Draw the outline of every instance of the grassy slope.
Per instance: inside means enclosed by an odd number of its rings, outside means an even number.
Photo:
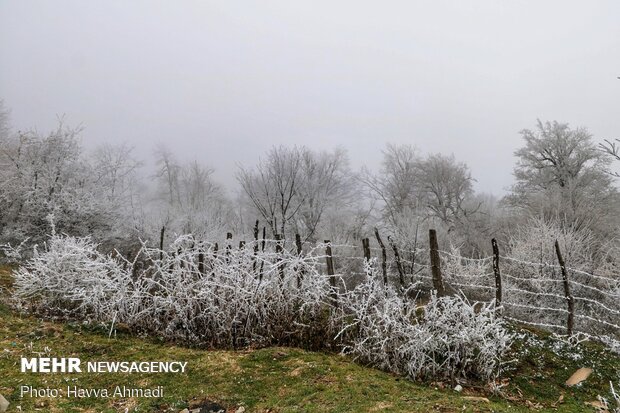
[[[220,402],[232,411],[242,405],[249,411],[292,412],[363,412],[367,411],[426,412],[478,411],[515,412],[531,410],[578,412],[595,410],[585,406],[583,402],[595,400],[597,394],[606,394],[608,381],[619,377],[620,359],[609,355],[596,345],[584,346],[579,360],[573,360],[573,350],[567,349],[554,352],[523,345],[519,351],[528,353],[509,375],[504,398],[490,397],[478,391],[466,388],[462,393],[438,389],[442,384],[414,383],[374,369],[357,365],[344,356],[284,348],[272,348],[242,352],[193,350],[121,334],[115,339],[108,339],[105,329],[71,324],[57,324],[15,315],[5,307],[0,307],[0,392],[12,402],[10,412],[19,404],[25,412],[33,411],[36,403],[48,403],[38,411],[63,412],[96,412],[135,411],[179,411],[195,398],[207,398]],[[32,352],[41,351],[47,346],[51,349],[51,356],[76,356],[86,360],[173,360],[188,361],[188,374],[103,374],[99,375],[79,374],[23,374],[19,372],[19,357],[36,355]],[[23,384],[52,388],[70,385],[111,388],[117,385],[138,386],[165,386],[164,399],[51,399],[19,399],[19,386]],[[595,372],[583,387],[567,390],[562,384],[575,368],[594,365]],[[487,396],[491,402],[468,400],[466,396]],[[0,275],[0,285],[7,284],[8,276],[6,271]],[[548,339],[540,335],[532,339],[544,344]],[[563,403],[553,406],[561,394],[565,394]]]

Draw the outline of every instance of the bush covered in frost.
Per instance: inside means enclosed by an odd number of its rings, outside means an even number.
[[[512,342],[512,335],[505,329],[502,321],[496,317],[493,304],[472,304],[460,296],[438,297],[433,293],[425,306],[417,307],[390,288],[386,288],[374,277],[345,296],[347,306],[351,311],[349,322],[341,333],[347,335],[350,341],[347,351],[362,361],[392,372],[406,375],[412,378],[439,377],[452,379],[468,377],[476,377],[487,380],[493,378],[501,372],[503,356],[508,352]]]
[[[198,244],[189,236],[179,237],[171,246],[172,253],[143,246],[131,263],[120,256],[115,258],[101,254],[91,239],[52,235],[44,251],[38,253],[15,273],[15,293],[20,305],[40,313],[126,324],[132,329],[195,345],[226,347],[234,347],[252,344],[303,344],[310,346],[324,342],[329,324],[327,305],[332,290],[327,276],[318,274],[312,253],[304,258],[284,252],[279,254],[257,251],[250,245],[240,249],[232,248],[216,251],[215,245]]]
[[[96,246],[89,238],[79,238],[68,236],[60,236],[53,234],[45,245],[45,250],[41,252],[35,247],[33,257],[15,272],[15,290],[22,304],[26,303],[35,311],[68,316],[90,316],[97,319],[106,319],[125,297],[126,292],[132,282],[128,272],[123,270],[122,263],[97,251]]]
[[[145,245],[131,261],[119,256],[114,257],[101,254],[90,239],[53,235],[45,248],[15,272],[15,293],[19,305],[36,312],[108,323],[122,323],[136,332],[144,332],[182,343],[209,347],[232,348],[251,345],[294,345],[309,348],[342,348],[361,360],[383,369],[413,377],[471,377],[490,379],[500,372],[502,358],[510,345],[511,337],[495,314],[492,305],[472,304],[460,297],[432,297],[426,306],[416,308],[409,291],[399,291],[385,285],[375,273],[373,263],[366,263],[367,278],[352,290],[347,290],[340,278],[333,286],[329,276],[321,274],[319,262],[323,257],[311,249],[302,256],[284,250],[278,253],[266,251],[257,244],[248,244],[241,248],[224,247],[198,242],[190,236],[179,237],[166,252]]]

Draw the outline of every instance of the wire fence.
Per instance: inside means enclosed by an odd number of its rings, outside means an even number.
[[[556,241],[557,262],[537,262],[500,254],[494,239],[494,255],[478,258],[464,257],[457,249],[441,250],[431,243],[427,249],[416,244],[409,248],[395,242],[389,237],[383,238],[376,229],[374,239],[361,239],[358,245],[326,240],[322,242],[301,241],[299,235],[293,241],[279,237],[275,239],[259,238],[256,230],[254,241],[235,241],[230,233],[219,243],[203,243],[187,238],[194,248],[204,251],[203,256],[224,256],[234,249],[245,249],[260,257],[257,271],[261,271],[266,259],[268,268],[278,267],[279,254],[297,255],[311,260],[321,273],[333,276],[333,284],[349,290],[371,275],[381,277],[386,285],[392,285],[421,299],[433,288],[443,294],[462,294],[471,301],[496,304],[498,314],[514,322],[540,328],[561,334],[583,333],[603,340],[620,340],[620,274],[598,274],[594,271],[571,267],[569,263],[564,263]]]
[[[438,249],[440,277],[447,294],[462,294],[470,300],[485,303],[495,302],[498,307],[498,313],[507,319],[517,323],[537,327],[561,334],[583,333],[603,340],[620,340],[620,276],[603,275],[555,262],[536,262],[519,259],[508,255],[497,255],[478,258],[463,257],[457,249],[449,251]],[[328,273],[331,261],[333,275],[342,278],[345,287],[352,287],[369,274],[365,266],[366,261],[370,260],[375,275],[384,278],[389,284],[416,291],[418,298],[437,286],[432,269],[431,248],[401,248],[391,241],[385,242],[377,236],[376,246],[370,246],[368,242],[356,245],[326,241],[322,243],[303,242],[301,248],[295,245],[284,246],[284,240],[264,240],[264,245],[282,245],[290,251],[312,256],[323,272]]]

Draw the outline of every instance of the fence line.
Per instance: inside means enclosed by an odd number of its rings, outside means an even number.
[[[277,262],[279,255],[285,250],[304,260],[311,260],[329,276],[334,287],[339,276],[345,286],[355,286],[355,278],[369,276],[365,268],[366,262],[370,262],[377,276],[382,278],[385,285],[399,285],[403,292],[413,285],[422,292],[434,289],[440,294],[459,293],[477,301],[495,302],[500,315],[511,321],[570,334],[577,332],[603,337],[611,332],[620,341],[620,280],[570,267],[570,263],[564,263],[557,241],[555,245],[559,264],[548,262],[533,262],[501,254],[496,240],[492,240],[493,255],[479,258],[462,257],[457,250],[447,251],[438,249],[437,234],[432,229],[429,233],[429,248],[402,248],[389,236],[386,245],[378,229],[374,229],[374,237],[379,247],[371,247],[369,238],[360,239],[359,245],[344,243],[302,241],[298,234],[292,243],[278,235],[275,239],[259,238],[257,225],[254,232],[254,240],[239,242],[239,249],[246,249],[255,256],[255,264],[260,261],[261,273],[263,264]],[[198,267],[201,274],[208,273],[208,260],[223,259],[233,247],[232,234],[228,233],[222,248],[218,251],[218,243],[198,242],[200,251]],[[163,247],[163,227],[159,246]],[[182,260],[180,265],[196,265]],[[162,250],[160,254],[176,254]],[[282,275],[283,268],[276,265]]]

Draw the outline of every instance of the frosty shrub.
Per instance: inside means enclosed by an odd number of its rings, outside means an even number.
[[[199,248],[194,247],[192,237],[181,237],[171,245],[176,254],[165,253],[159,260],[160,250],[144,247],[142,253],[152,264],[148,270],[150,274],[142,279],[140,289],[146,293],[140,303],[141,310],[132,315],[130,322],[142,330],[189,342],[221,347],[234,347],[252,344],[287,344],[310,345],[313,340],[324,341],[328,327],[325,315],[331,290],[328,277],[318,273],[315,259],[311,253],[302,258],[284,251],[280,254],[269,252],[254,252],[253,246],[248,244],[245,248],[227,248],[216,253],[213,245],[204,244]],[[201,252],[206,257],[202,274],[198,265],[198,256]]]
[[[320,244],[302,256],[283,250],[277,253],[250,243],[240,248],[225,245],[218,250],[215,245],[200,242],[189,236],[180,236],[166,252],[144,244],[132,261],[99,253],[95,244],[87,238],[52,235],[44,251],[38,253],[15,273],[15,295],[20,306],[36,312],[111,324],[122,323],[135,332],[145,333],[181,343],[205,347],[235,348],[253,345],[291,345],[309,348],[341,348],[363,361],[385,370],[403,374],[413,378],[424,377],[491,379],[501,371],[501,361],[513,338],[496,316],[493,304],[473,304],[460,297],[432,297],[426,306],[416,308],[411,292],[419,286],[413,284],[408,292],[386,286],[376,272],[374,261],[364,263],[365,279],[351,290],[347,290],[341,277],[337,276],[335,285],[320,271],[325,245]]]
[[[615,413],[620,413],[620,392],[614,388],[613,382],[610,382],[610,387],[611,401],[601,396],[598,397],[602,407],[600,411],[602,412]]]
[[[81,238],[52,234],[42,252],[35,245],[33,257],[15,272],[15,290],[18,297],[36,311],[55,315],[76,316],[89,316],[105,320],[126,296],[126,291],[130,286],[131,280],[118,261],[98,252],[90,238]]]
[[[172,253],[151,248],[144,244],[133,261],[102,255],[90,239],[53,235],[43,252],[38,253],[15,273],[15,294],[20,305],[40,313],[89,319],[94,321],[124,323],[135,331],[144,332],[181,342],[204,346],[233,347],[255,344],[264,345],[269,344],[324,345],[329,326],[328,303],[332,291],[327,276],[318,274],[315,253],[303,258],[291,254],[255,251],[252,245],[241,248],[226,248],[217,252],[214,245],[198,244],[189,236],[181,236],[171,245]]]
[[[346,305],[351,313],[349,323],[341,333],[347,335],[351,344],[346,350],[360,360],[392,372],[406,375],[412,378],[437,377],[453,379],[468,377],[474,377],[486,380],[491,379],[500,373],[502,368],[502,359],[511,346],[513,335],[506,330],[502,321],[496,317],[493,304],[473,304],[458,296],[438,298],[434,293],[425,307],[417,308],[389,287],[385,288],[374,276],[346,296]]]

